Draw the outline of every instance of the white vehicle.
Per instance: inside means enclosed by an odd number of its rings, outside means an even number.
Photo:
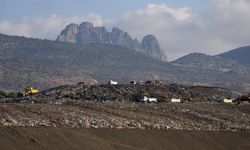
[[[107,83],[113,85],[117,85],[119,83],[116,81],[111,80]]]
[[[173,103],[181,103],[181,99],[172,98],[171,101]]]
[[[149,98],[145,96],[144,96],[140,99],[138,100],[141,102],[146,102],[153,103],[157,103],[157,101],[158,103],[157,98]]]
[[[224,103],[233,103],[233,99],[231,98],[225,98],[224,101]]]
[[[135,85],[138,83],[135,81],[131,81],[130,84]]]

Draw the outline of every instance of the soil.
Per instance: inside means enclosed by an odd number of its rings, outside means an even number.
[[[246,104],[236,105],[229,104],[211,103],[190,102],[182,103],[149,103],[127,102],[106,102],[84,101],[85,102],[61,104],[47,104],[13,103],[0,104],[0,125],[12,127],[38,127],[42,126],[49,127],[89,128],[101,128],[124,129],[168,129],[191,130],[228,130],[232,131],[239,130],[250,130],[250,105]]]
[[[61,150],[80,150],[84,149],[93,150],[155,150],[159,149],[170,150],[214,150],[249,150],[250,146],[249,142],[250,138],[250,133],[248,132],[215,131],[195,131],[165,130],[135,130],[95,129],[49,128],[18,128],[0,127],[0,150],[18,150],[22,149],[29,150],[42,150],[46,149]]]
[[[79,150],[77,149],[110,150],[116,149],[123,150],[144,150],[163,149],[178,150],[182,149],[191,150],[197,149],[202,150],[209,150],[213,149],[220,150],[246,150],[250,149],[250,112],[249,97],[244,97],[248,100],[238,105],[232,104],[226,104],[222,102],[224,98],[231,97],[240,97],[241,93],[227,89],[216,87],[204,87],[198,86],[194,87],[179,85],[89,85],[81,83],[76,85],[70,85],[62,86],[46,90],[34,95],[30,95],[17,98],[0,98],[0,150],[33,149],[46,149],[61,150],[66,149]],[[157,98],[158,103],[150,103],[138,102],[137,97],[144,96]],[[181,98],[182,103],[171,103],[171,98]]]

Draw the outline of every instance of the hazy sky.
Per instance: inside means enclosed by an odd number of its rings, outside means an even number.
[[[62,29],[69,23],[80,23],[88,20],[98,26],[104,25],[109,29],[115,26],[120,28],[130,33],[135,38],[141,39],[145,34],[155,34],[160,43],[165,50],[170,60],[182,56],[191,52],[200,52],[208,54],[216,54],[241,46],[250,45],[250,0],[101,0],[11,0],[0,0],[1,3],[0,8],[0,32],[6,34],[49,39],[54,40]]]

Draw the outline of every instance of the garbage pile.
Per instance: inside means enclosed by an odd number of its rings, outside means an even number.
[[[156,98],[158,102],[171,102],[171,99],[175,98],[181,99],[182,102],[205,102],[210,103],[217,102],[222,102],[225,97],[239,97],[239,93],[231,90],[218,87],[192,86],[187,86],[174,84],[168,85],[138,85],[140,84],[133,85],[129,84],[117,85],[111,85],[107,84],[99,85],[92,85],[79,84],[75,85],[66,85],[46,90],[41,92],[37,94],[21,97],[17,97],[6,99],[1,99],[0,102],[10,102],[14,103],[19,102],[44,103],[55,103],[59,104],[64,103],[70,101],[87,101],[110,102],[134,102],[138,101],[138,97],[146,96],[147,97]]]

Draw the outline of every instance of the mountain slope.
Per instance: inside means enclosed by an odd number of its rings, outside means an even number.
[[[56,42],[46,40],[30,39],[22,37],[8,36],[0,34],[0,79],[0,88],[9,89],[22,89],[26,86],[31,85],[41,88],[46,88],[63,84],[69,84],[76,83],[80,81],[84,81],[95,82],[95,79],[102,83],[106,82],[111,79],[128,82],[129,80],[136,79],[150,79],[159,74],[156,72],[161,72],[161,74],[171,69],[170,64],[158,61],[133,50],[120,46],[101,44],[89,44],[85,45]],[[166,79],[171,74],[165,76]]]
[[[73,23],[68,25],[65,29],[61,31],[60,35],[57,37],[57,41],[73,43],[84,44],[94,43],[105,44],[119,45],[122,46],[139,51],[158,60],[167,61],[167,57],[164,51],[160,46],[157,39],[152,35],[148,35],[143,38],[142,43],[140,43],[137,39],[133,39],[128,33],[123,31],[118,28],[114,27],[111,32],[109,32],[104,28],[106,27],[94,27],[92,23],[86,22],[84,22],[79,25]]]
[[[50,50],[53,54],[53,49],[55,49],[63,46],[50,41],[45,41],[25,38],[21,37],[7,36],[1,34],[0,37],[0,88],[16,90],[20,90],[27,86],[32,85],[37,87],[42,88],[52,87],[57,85],[75,83],[83,80],[87,82],[96,82],[93,78],[87,75],[79,70],[75,70],[71,67],[61,62],[56,61],[57,58],[50,55]],[[54,58],[49,58],[52,56]]]
[[[9,89],[20,90],[29,85],[41,88],[42,89],[56,86],[64,84],[74,84],[82,81],[93,82],[106,83],[109,79],[118,80],[119,83],[127,83],[131,80],[149,80],[160,79],[166,83],[197,84],[213,85],[218,86],[223,86],[236,89],[242,89],[242,83],[246,84],[250,83],[249,72],[241,72],[233,70],[227,72],[219,71],[215,69],[209,69],[201,67],[186,67],[185,65],[173,64],[154,59],[137,51],[116,45],[104,44],[76,44],[60,42],[56,42],[47,40],[30,39],[22,37],[10,36],[0,34],[0,89]],[[249,87],[244,85],[245,90]]]
[[[246,47],[242,47],[226,52],[218,55],[218,56],[223,58],[230,59],[234,60],[241,64],[245,65],[250,66],[250,46],[244,46]]]
[[[184,68],[192,72],[198,73],[194,75],[194,79],[195,78],[202,76],[203,79],[207,80],[205,83],[204,80],[201,84],[211,83],[213,79],[218,83],[212,83],[213,84],[228,86],[235,89],[239,88],[240,89],[248,90],[250,87],[249,82],[249,78],[250,68],[241,64],[240,64],[233,60],[224,59],[216,56],[210,56],[205,54],[197,53],[191,53],[176,60],[171,62],[171,64]]]
[[[200,53],[191,53],[176,60],[170,63],[175,64],[176,64],[187,67],[196,68],[201,68],[218,71],[219,72],[225,72],[223,73],[234,71],[242,74],[250,72],[250,68],[247,67],[240,64],[233,60],[225,59],[219,57],[213,56],[208,55]]]

